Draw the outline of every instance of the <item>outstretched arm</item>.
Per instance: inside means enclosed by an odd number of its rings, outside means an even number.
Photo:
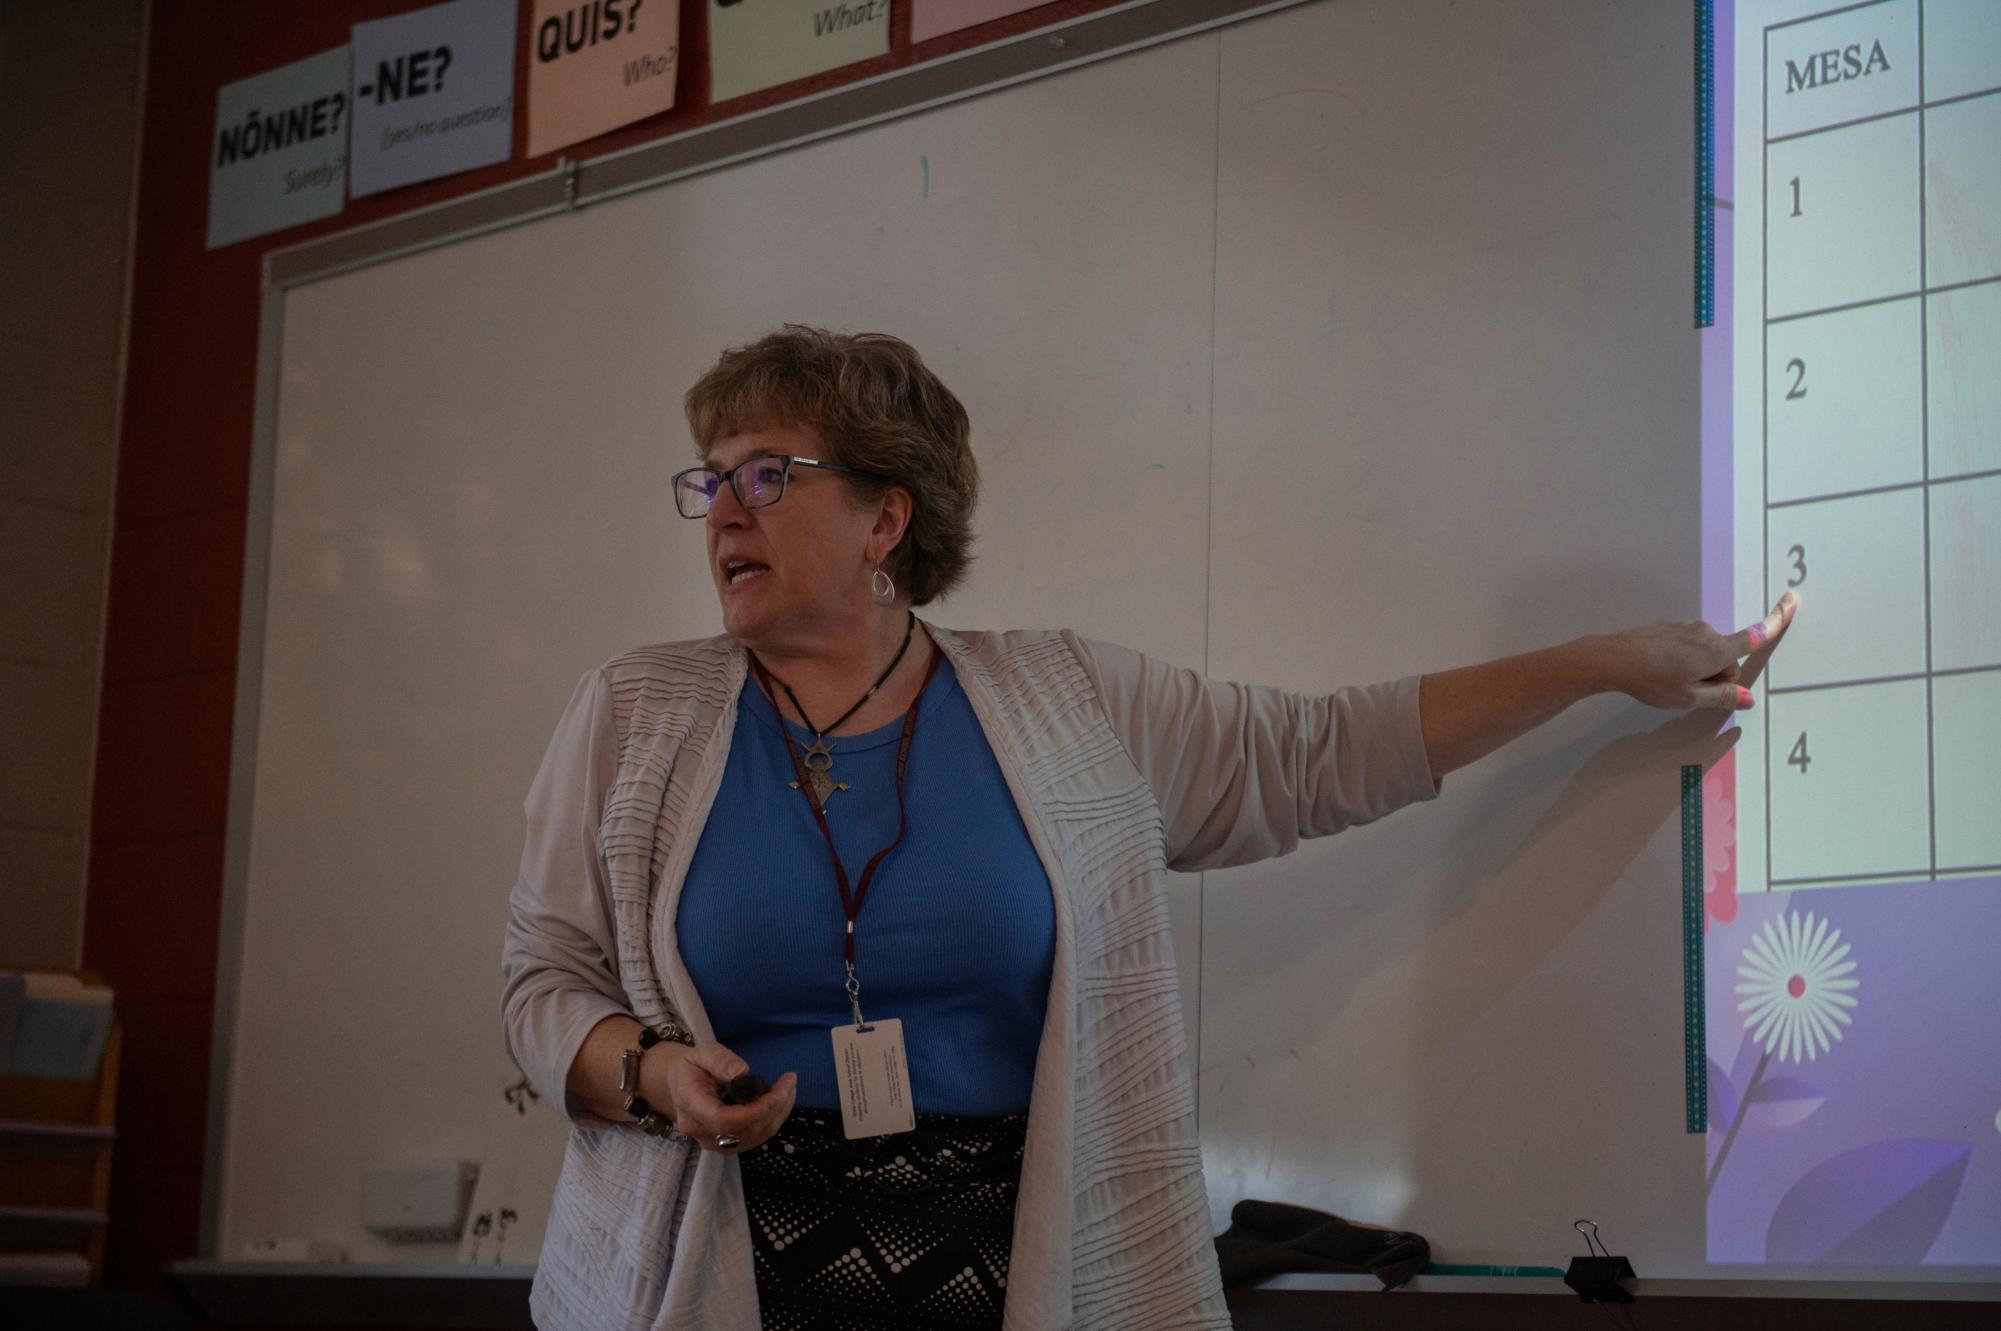
[[[1737,709],[1752,706],[1753,694],[1740,684],[1740,661],[1775,647],[1797,612],[1797,597],[1790,591],[1764,620],[1728,637],[1701,623],[1656,625],[1608,635],[1586,637],[1543,650],[1422,677],[1420,706],[1424,741],[1434,780],[1474,761],[1557,716],[1571,704],[1601,692],[1622,692],[1652,706],[1677,709]]]

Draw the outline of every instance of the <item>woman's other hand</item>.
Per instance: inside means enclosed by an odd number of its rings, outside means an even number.
[[[659,1046],[669,1053],[658,1079],[667,1092],[659,1100],[648,1094],[649,1103],[668,1106],[674,1129],[696,1141],[702,1149],[733,1155],[758,1146],[776,1135],[794,1107],[797,1075],[788,1071],[763,1096],[742,1106],[725,1105],[720,1098],[720,1085],[748,1072],[748,1065],[724,1045],[709,1043],[692,1046]],[[718,1146],[718,1140],[735,1139],[734,1144]]]
[[[1676,624],[1663,623],[1612,635],[1602,640],[1609,657],[1615,687],[1644,703],[1664,709],[1741,709],[1753,706],[1754,696],[1739,678],[1753,679],[1790,625],[1798,607],[1797,597],[1789,590],[1766,618],[1733,635],[1725,636],[1703,623]],[[1748,669],[1740,663],[1757,656],[1758,667]]]

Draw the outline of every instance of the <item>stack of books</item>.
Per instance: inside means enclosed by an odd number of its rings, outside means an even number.
[[[37,971],[0,971],[0,1075],[89,1080],[98,1078],[113,1019],[113,992],[109,987],[86,983],[74,975]]]

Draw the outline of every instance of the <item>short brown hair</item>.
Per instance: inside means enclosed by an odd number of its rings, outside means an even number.
[[[891,476],[889,483],[846,477],[870,502],[892,483],[906,487],[914,501],[909,526],[887,561],[891,575],[920,607],[960,583],[971,560],[971,520],[979,479],[969,443],[970,421],[960,401],[903,340],[880,333],[843,334],[791,323],[753,343],[728,349],[686,394],[685,409],[698,454],[705,457],[716,441],[734,434],[776,426],[812,430],[830,450],[830,462]]]

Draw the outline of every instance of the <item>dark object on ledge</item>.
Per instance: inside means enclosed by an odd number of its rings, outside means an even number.
[[[1634,1303],[1634,1297],[1619,1281],[1636,1277],[1627,1257],[1612,1255],[1599,1236],[1597,1224],[1587,1219],[1580,1219],[1572,1225],[1587,1241],[1587,1255],[1574,1258],[1564,1278],[1566,1284],[1578,1292],[1584,1303]]]
[[[725,1105],[738,1106],[748,1104],[767,1092],[769,1088],[763,1079],[752,1073],[747,1073],[720,1085],[719,1097]]]
[[[1583,1301],[1589,1303],[1635,1303],[1634,1295],[1618,1282],[1635,1277],[1635,1271],[1627,1258],[1622,1256],[1580,1256],[1573,1258],[1564,1278],[1565,1283],[1578,1292]]]
[[[1428,1242],[1420,1235],[1352,1223],[1329,1213],[1283,1203],[1246,1199],[1233,1206],[1231,1227],[1215,1239],[1223,1283],[1227,1288],[1283,1272],[1374,1274],[1387,1289],[1401,1285],[1423,1269],[1431,1257]]]

